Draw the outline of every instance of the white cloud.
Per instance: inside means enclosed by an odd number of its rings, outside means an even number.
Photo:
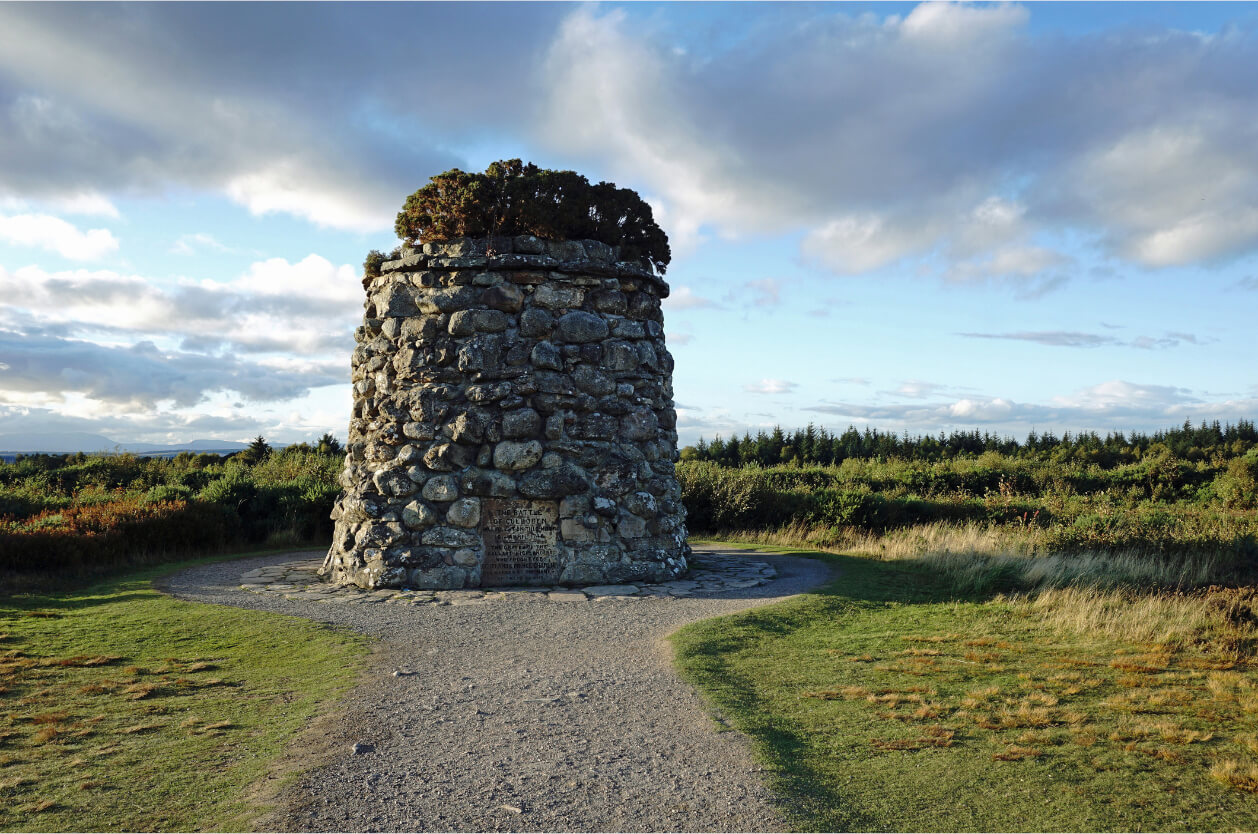
[[[582,7],[570,14],[549,52],[546,74],[550,100],[538,129],[553,148],[601,161],[616,172],[630,172],[659,197],[660,210],[686,234],[707,228],[724,235],[801,229],[803,256],[839,274],[858,274],[916,258],[948,263],[935,271],[953,281],[1000,281],[1033,298],[1065,283],[1074,264],[1053,241],[1082,238],[1098,253],[1153,267],[1218,261],[1258,251],[1258,89],[1232,83],[1258,71],[1258,43],[1250,38],[1115,29],[1100,35],[1040,35],[1026,26],[1036,7],[923,3],[905,17],[828,13],[755,20],[756,33],[708,54],[670,49],[664,27],[629,28],[625,14]]]
[[[1258,232],[1258,205],[1253,196],[1258,189],[1258,155],[1249,144],[1258,136],[1250,120],[1223,108],[1202,106],[1182,123],[1159,124],[1129,132],[1108,145],[1097,147],[1072,162],[1070,173],[1075,184],[1074,207],[1109,231],[1107,238],[1114,252],[1139,264],[1155,267],[1191,264],[1252,251]]]
[[[242,292],[274,296],[324,299],[343,304],[357,315],[361,312],[356,305],[361,303],[363,294],[357,268],[346,264],[338,267],[318,254],[310,254],[297,263],[289,263],[285,258],[272,258],[251,264],[247,273],[234,281],[231,286]]]
[[[193,439],[226,437],[234,440],[254,436],[261,429],[269,427],[255,416],[243,414],[230,415],[143,411],[120,415],[115,405],[85,409],[75,402],[74,414],[61,407],[56,410],[41,407],[4,402],[0,394],[0,423],[6,435],[51,435],[72,433],[79,434],[103,435],[117,442],[183,443]]]
[[[932,382],[917,380],[906,380],[890,393],[897,396],[915,399],[921,399],[942,394],[949,390],[949,386]]]
[[[393,204],[371,199],[375,194],[356,189],[353,183],[340,184],[325,173],[318,181],[310,179],[310,163],[285,159],[273,163],[264,168],[232,176],[225,184],[225,192],[255,215],[286,213],[304,218],[318,225],[368,233],[392,228],[396,212]]]
[[[682,247],[692,244],[703,224],[716,223],[728,234],[764,225],[764,207],[747,204],[750,170],[734,149],[713,141],[704,126],[688,115],[688,101],[677,83],[678,63],[688,56],[630,34],[625,11],[616,9],[600,16],[589,7],[580,7],[565,19],[548,52],[543,71],[546,99],[535,127],[546,142],[558,151],[598,156],[610,163],[614,171],[643,181],[661,204],[658,214],[667,221],[670,235]],[[758,197],[771,201],[777,189],[761,180]]]
[[[678,311],[717,307],[716,303],[710,299],[699,295],[687,286],[677,286],[672,288],[669,297],[662,301],[662,306],[669,311]]]
[[[968,420],[988,423],[1006,420],[1013,414],[1015,403],[1001,398],[995,398],[987,400],[977,400],[965,398],[952,403],[947,410],[948,415],[959,420]]]
[[[802,251],[807,258],[841,274],[857,274],[884,267],[912,253],[922,253],[936,238],[928,228],[909,222],[896,226],[888,216],[872,213],[864,213],[834,218],[811,230],[803,241]]]
[[[922,46],[941,46],[953,49],[983,42],[993,37],[1005,37],[1008,32],[1025,24],[1030,14],[1025,7],[1008,3],[994,6],[968,6],[957,3],[922,2],[904,19],[899,31],[902,37]]]
[[[1153,431],[1181,424],[1185,419],[1230,422],[1251,418],[1258,405],[1258,398],[1209,400],[1181,387],[1110,380],[1036,403],[1020,402],[1007,397],[971,396],[914,403],[824,403],[808,407],[803,410],[829,415],[841,421],[870,423],[889,428],[925,432],[977,426],[987,426],[1010,432],[1043,431]]]
[[[1137,384],[1121,380],[1112,380],[1079,390],[1073,394],[1051,398],[1052,402],[1071,408],[1101,412],[1116,410],[1126,411],[1135,408],[1168,408],[1198,401],[1188,389],[1173,386]]]
[[[173,187],[224,193],[256,214],[283,213],[351,231],[387,232],[400,201],[429,175],[465,162],[444,148],[465,144],[442,129],[481,130],[491,122],[520,118],[531,76],[525,64],[560,12],[543,8],[499,10],[492,15],[452,13],[445,9],[400,6],[362,7],[349,25],[340,10],[314,8],[299,15],[288,9],[100,8],[87,26],[82,17],[67,10],[12,6],[0,8],[0,29],[6,36],[0,55],[0,179],[6,191],[28,199],[68,202],[74,209],[109,213],[107,201],[89,195],[163,192]],[[417,54],[406,42],[378,38],[379,31],[442,30],[448,35]],[[473,40],[496,58],[489,63],[466,45]],[[501,95],[493,107],[482,106],[485,89]],[[354,62],[328,61],[328,55],[355,55]],[[438,76],[445,80],[435,87],[414,80]]]
[[[342,363],[301,361],[275,362],[244,361],[230,356],[217,356],[159,349],[152,341],[140,341],[128,346],[115,346],[45,335],[0,331],[0,353],[6,357],[7,368],[0,372],[0,391],[7,395],[31,393],[39,395],[39,401],[60,401],[71,392],[96,402],[110,404],[127,411],[149,411],[165,401],[184,408],[200,404],[214,391],[235,391],[250,401],[265,402],[289,399],[307,393],[311,388],[344,382]]]
[[[0,239],[12,245],[34,247],[57,253],[66,258],[74,260],[94,260],[118,249],[119,242],[108,229],[91,229],[85,232],[65,220],[50,215],[20,214],[0,217]]]
[[[85,191],[58,196],[51,201],[52,205],[64,213],[77,215],[100,216],[116,219],[121,216],[116,206],[101,193],[93,191]]]
[[[788,394],[798,387],[798,383],[782,380],[769,378],[765,378],[756,383],[751,383],[744,386],[744,390],[750,393],[765,394]]]
[[[26,405],[60,401],[73,394],[130,408],[144,408],[166,399],[184,408],[202,402],[211,392],[232,390],[255,402],[297,396],[311,388],[346,381],[345,360],[353,346],[352,331],[361,316],[362,293],[355,269],[312,254],[293,264],[279,257],[257,262],[232,282],[182,281],[165,288],[144,277],[105,270],[46,271],[35,266],[0,272],[0,332],[6,367],[0,374],[0,392],[18,393]]]

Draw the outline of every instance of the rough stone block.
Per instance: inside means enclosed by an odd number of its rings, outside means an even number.
[[[447,523],[457,527],[466,528],[476,527],[480,520],[480,501],[475,498],[461,498],[451,503],[446,515]]]
[[[531,408],[522,408],[507,412],[503,415],[501,432],[503,437],[510,439],[530,438],[536,435],[541,427],[541,418],[537,411]]]
[[[557,346],[545,341],[537,343],[531,351],[530,359],[533,366],[539,369],[545,369],[559,371],[563,370],[563,361]]]
[[[426,452],[424,456],[424,463],[431,470],[441,472],[447,472],[459,470],[471,464],[474,459],[474,452],[468,448],[455,443],[434,443]]]
[[[445,502],[454,501],[459,493],[453,476],[438,476],[430,478],[424,485],[421,493],[425,499],[435,502]]]
[[[532,299],[533,303],[552,310],[577,308],[581,306],[585,293],[579,289],[548,284],[542,284],[534,291]]]
[[[487,289],[482,293],[481,302],[491,309],[513,314],[517,313],[521,310],[524,300],[524,293],[519,287],[509,284],[500,284]]]
[[[422,530],[435,524],[437,517],[435,512],[425,504],[418,501],[412,501],[403,508],[401,515],[402,523],[411,530]]]
[[[427,546],[436,546],[454,548],[470,547],[479,545],[480,539],[476,534],[463,530],[447,527],[434,527],[425,531],[422,535],[422,543]]]
[[[555,325],[555,319],[550,313],[542,309],[532,307],[525,310],[520,316],[519,329],[520,335],[527,338],[545,338],[549,336]]]
[[[555,330],[556,339],[561,342],[578,343],[597,341],[604,339],[608,336],[609,330],[607,322],[601,317],[584,311],[574,311],[565,314],[559,318]]]
[[[542,446],[537,440],[520,442],[516,441],[505,441],[498,443],[494,450],[493,461],[495,468],[505,471],[517,471],[526,469],[533,466],[540,461],[542,454]]]

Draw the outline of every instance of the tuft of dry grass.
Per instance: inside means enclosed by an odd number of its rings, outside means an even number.
[[[54,724],[64,722],[68,717],[66,713],[62,712],[50,712],[48,713],[41,713],[33,715],[27,717],[27,720],[35,724]]]
[[[1015,744],[1011,744],[1003,751],[997,752],[992,755],[993,760],[1002,761],[1018,761],[1030,758],[1038,757],[1042,755],[1042,751],[1037,748],[1027,747]]]
[[[1215,779],[1237,789],[1252,793],[1258,793],[1258,767],[1251,762],[1243,762],[1235,759],[1221,758],[1210,767],[1210,775]]]
[[[64,734],[58,725],[50,724],[44,726],[34,734],[33,739],[35,743],[40,744],[55,740]]]
[[[159,729],[164,725],[161,723],[149,723],[145,724],[139,724],[117,730],[119,734],[131,735],[154,731]]]
[[[1241,733],[1232,737],[1231,741],[1243,747],[1252,753],[1258,753],[1258,734],[1254,733]]]
[[[1125,671],[1146,673],[1163,672],[1170,660],[1170,651],[1181,650],[1194,652],[1183,664],[1189,668],[1231,668],[1239,658],[1238,654],[1258,633],[1253,622],[1228,618],[1220,612],[1221,601],[1233,592],[1226,589],[1210,589],[1194,594],[1159,593],[1072,587],[1041,590],[1024,602],[1050,626],[1068,633],[1103,636],[1124,642],[1159,644],[1167,650],[1161,653],[1114,659],[1110,666]],[[1199,656],[1204,647],[1209,656]]]
[[[954,745],[955,730],[938,725],[923,728],[924,735],[918,738],[904,739],[889,739],[873,738],[869,740],[871,745],[880,750],[914,752],[929,748],[948,748]]]
[[[140,700],[149,697],[160,688],[157,684],[149,683],[136,683],[125,688],[123,692],[128,695],[130,700]]]
[[[1016,740],[1019,745],[1042,745],[1049,744],[1053,738],[1046,732],[1028,731],[1020,734]]]

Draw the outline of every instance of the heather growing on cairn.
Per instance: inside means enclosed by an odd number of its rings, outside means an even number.
[[[594,185],[577,172],[546,169],[514,159],[494,162],[482,173],[468,173],[455,168],[432,177],[430,182],[409,196],[397,217],[395,231],[406,247],[465,238],[488,238],[529,235],[548,240],[594,240],[617,248],[626,260],[644,259],[659,275],[664,273],[671,258],[667,236],[654,220],[651,207],[634,192],[603,181]],[[368,278],[380,274],[380,266],[388,257],[373,249],[364,266]]]

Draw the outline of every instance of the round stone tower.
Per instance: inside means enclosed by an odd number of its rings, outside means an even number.
[[[519,236],[429,243],[383,265],[380,276],[366,279],[367,301],[352,360],[354,403],[332,546],[321,571],[334,581],[365,587],[451,588],[529,584],[596,584],[674,579],[687,569],[684,514],[674,470],[677,448],[671,378],[673,360],[665,346],[660,303],[669,288],[644,262],[620,260],[618,249],[593,240],[555,242]]]

